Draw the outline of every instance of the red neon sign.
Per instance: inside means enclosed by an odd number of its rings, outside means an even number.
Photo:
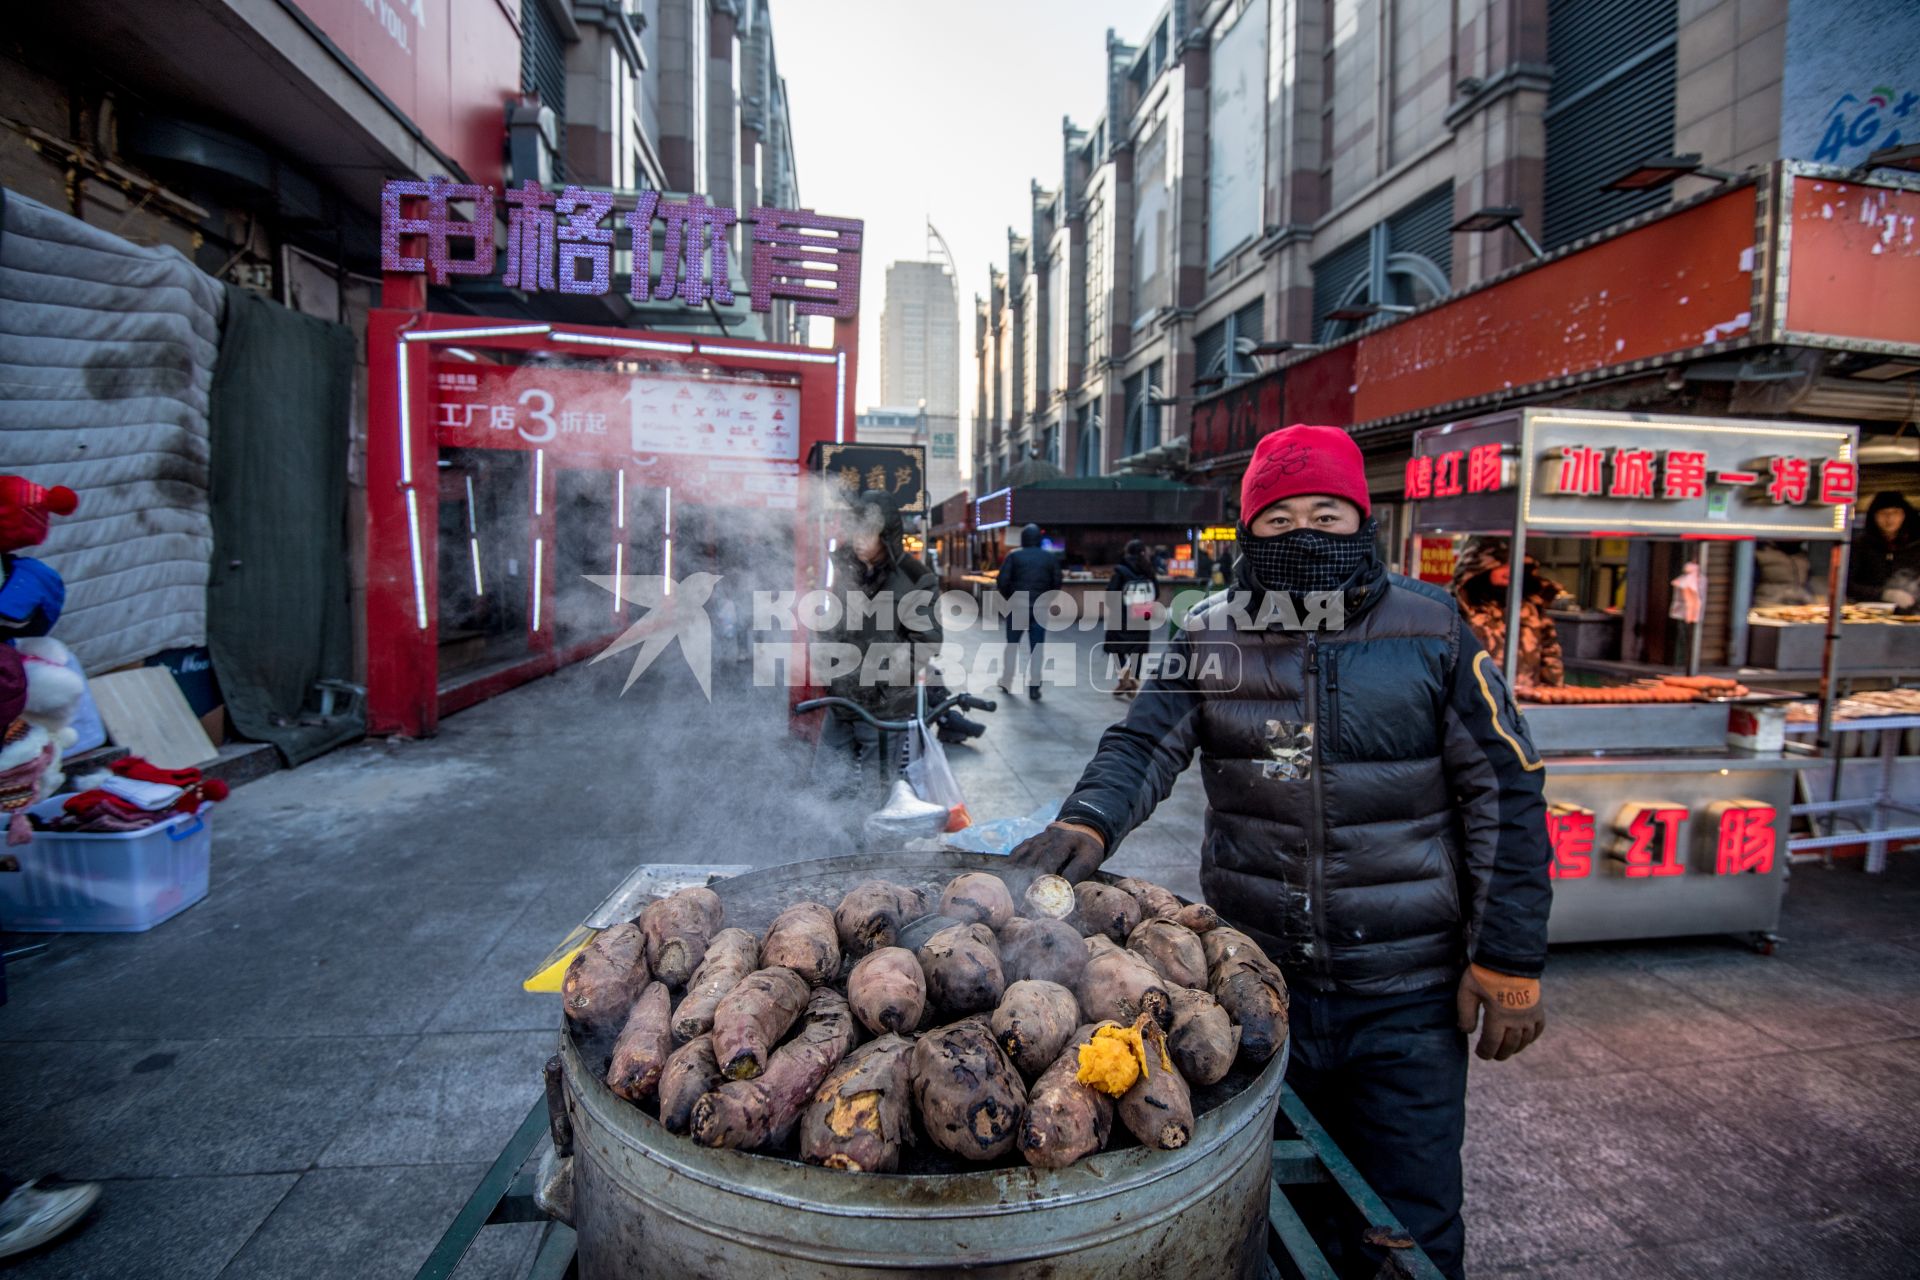
[[[1621,815],[1625,822],[1615,821],[1625,838],[1625,849],[1618,855],[1623,863],[1622,873],[1630,878],[1650,878],[1682,875],[1686,871],[1679,844],[1679,829],[1688,816],[1687,808],[1662,802],[1626,805]]]
[[[1772,871],[1776,844],[1775,807],[1747,802],[1734,802],[1721,810],[1717,834],[1715,870],[1720,875],[1751,873],[1766,875]]]
[[[1553,855],[1548,875],[1554,879],[1575,879],[1587,877],[1591,872],[1595,832],[1593,811],[1579,807],[1555,805],[1549,815],[1546,824]]]

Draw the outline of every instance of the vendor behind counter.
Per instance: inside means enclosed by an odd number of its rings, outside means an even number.
[[[1458,551],[1451,586],[1465,619],[1485,649],[1498,660],[1503,662],[1506,648],[1506,611],[1510,584],[1510,539],[1471,537]],[[1539,569],[1533,557],[1527,556],[1523,565],[1524,578],[1520,608],[1520,639],[1518,665],[1512,682],[1516,688],[1559,686],[1566,682],[1558,631],[1548,612],[1567,592]]]

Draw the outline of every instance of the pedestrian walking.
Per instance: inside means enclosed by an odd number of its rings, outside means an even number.
[[[997,575],[996,590],[1007,606],[1005,663],[998,683],[1001,690],[1011,692],[1016,678],[1023,648],[1027,651],[1027,683],[1030,700],[1038,701],[1042,698],[1041,680],[1044,628],[1039,614],[1042,595],[1060,590],[1063,579],[1059,557],[1043,547],[1043,532],[1038,524],[1028,523],[1021,531],[1021,547],[1007,554]]]
[[[1119,677],[1113,692],[1116,697],[1133,697],[1141,687],[1138,672],[1142,656],[1150,649],[1152,634],[1148,624],[1158,595],[1159,580],[1145,544],[1135,538],[1127,543],[1109,578],[1106,596],[1108,612],[1104,651],[1119,667]]]
[[[1016,864],[1084,879],[1155,809],[1198,750],[1208,798],[1200,878],[1208,902],[1258,941],[1283,969],[1292,997],[1289,1082],[1445,1275],[1463,1277],[1462,1170],[1468,1033],[1479,1023],[1478,1056],[1503,1060],[1530,1045],[1545,1025],[1540,988],[1551,890],[1541,764],[1500,674],[1445,590],[1388,572],[1378,558],[1362,455],[1343,429],[1296,425],[1263,438],[1244,476],[1236,594],[1255,621],[1208,628],[1236,598],[1221,594],[1200,607],[1173,645],[1231,644],[1239,657],[1217,676],[1195,662],[1148,683],[1123,721],[1108,730],[1054,824],[1013,851]],[[1344,1274],[1374,1274],[1387,1256],[1331,1205],[1314,1225]],[[1277,594],[1291,597],[1273,625],[1259,626]]]

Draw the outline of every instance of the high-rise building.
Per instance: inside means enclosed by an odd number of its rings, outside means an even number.
[[[884,405],[919,408],[928,450],[927,468],[930,500],[943,500],[959,488],[958,428],[959,410],[959,321],[956,283],[945,265],[933,262],[897,261],[888,265],[881,331],[881,399]]]
[[[935,262],[897,261],[888,265],[881,331],[881,401],[887,405],[917,405],[924,401],[928,414],[938,416],[957,415],[959,408],[959,355],[958,302],[955,282],[945,266]]]

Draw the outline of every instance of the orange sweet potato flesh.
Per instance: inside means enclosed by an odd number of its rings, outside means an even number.
[[[1010,1151],[1019,1135],[1026,1108],[1026,1090],[1020,1075],[995,1041],[985,1021],[968,1019],[926,1032],[916,1043],[912,1057],[913,1092],[923,1129],[937,1146],[966,1160],[990,1161]]]
[[[889,1173],[897,1171],[903,1145],[912,1142],[912,1059],[914,1042],[896,1035],[884,1035],[853,1051],[834,1070],[816,1092],[799,1123],[800,1158],[811,1164],[856,1172]]]
[[[989,1022],[997,1042],[1026,1080],[1033,1080],[1051,1065],[1080,1024],[1080,1013],[1074,992],[1057,983],[1030,980],[1010,984]]]
[[[900,929],[904,924],[925,914],[927,906],[926,897],[920,891],[883,880],[869,880],[861,883],[844,896],[833,914],[839,945],[845,954],[858,957],[875,950],[898,945]]]
[[[650,902],[637,920],[646,938],[648,962],[654,977],[676,990],[685,985],[703,960],[709,940],[721,927],[723,911],[720,899],[712,890],[702,887],[680,889],[668,897]]]
[[[811,985],[826,984],[839,976],[841,956],[833,912],[818,902],[800,902],[780,913],[770,927],[760,951],[760,962],[766,966],[780,966],[792,969]]]
[[[711,1034],[705,1034],[688,1041],[669,1056],[658,1085],[659,1117],[662,1124],[672,1132],[683,1134],[689,1130],[693,1108],[700,1097],[719,1087],[725,1081],[716,1062]]]
[[[785,1035],[808,1003],[810,989],[806,981],[791,969],[767,966],[745,977],[720,1000],[713,1015],[714,1053],[721,1069],[730,1081],[754,1078],[764,1070],[771,1050]]]
[[[1170,984],[1181,987],[1204,987],[1208,981],[1209,969],[1199,935],[1170,919],[1156,918],[1145,920],[1127,939],[1127,948],[1145,960]]]
[[[871,952],[854,965],[848,980],[848,998],[854,1014],[869,1031],[877,1035],[912,1032],[919,1024],[927,1006],[927,985],[919,962],[913,953],[899,947],[888,947]]]
[[[1033,1167],[1048,1169],[1063,1168],[1104,1148],[1111,1133],[1114,1113],[1113,1099],[1078,1080],[1080,1048],[1091,1039],[1096,1025],[1090,1023],[1079,1028],[1052,1064],[1037,1078],[1028,1094],[1027,1108],[1018,1140],[1022,1156]]]
[[[744,929],[728,928],[715,934],[709,944],[704,958],[688,983],[681,1001],[673,1016],[672,1025],[677,1040],[685,1042],[711,1031],[714,1011],[725,994],[758,967],[758,940]]]
[[[811,993],[801,1031],[773,1052],[764,1072],[754,1079],[728,1082],[702,1097],[694,1106],[690,1131],[695,1140],[709,1147],[750,1150],[781,1146],[787,1141],[804,1107],[856,1041],[855,1023],[846,999],[830,989],[818,988]]]
[[[1102,934],[1085,939],[1089,960],[1076,988],[1083,1016],[1094,1021],[1110,1020],[1130,1027],[1142,1012],[1151,1014],[1154,1021],[1164,1029],[1172,1024],[1172,1001],[1166,983],[1155,970],[1137,955],[1117,947]]]
[[[589,1028],[620,1027],[650,980],[643,931],[634,924],[624,923],[600,932],[572,959],[563,980],[563,1006],[567,1019]]]
[[[622,1098],[638,1103],[654,1095],[673,1045],[671,1027],[671,995],[664,983],[654,982],[649,984],[633,1008],[614,1046],[606,1080],[609,1089]]]
[[[976,923],[946,928],[929,939],[917,955],[926,978],[928,995],[936,1007],[951,1016],[990,1012],[998,1003],[1005,990],[1005,979],[997,951],[997,941],[988,926]]]
[[[967,921],[983,923],[996,931],[1014,915],[1014,904],[1010,890],[998,876],[984,872],[971,872],[955,877],[944,889],[939,906],[940,914]]]

